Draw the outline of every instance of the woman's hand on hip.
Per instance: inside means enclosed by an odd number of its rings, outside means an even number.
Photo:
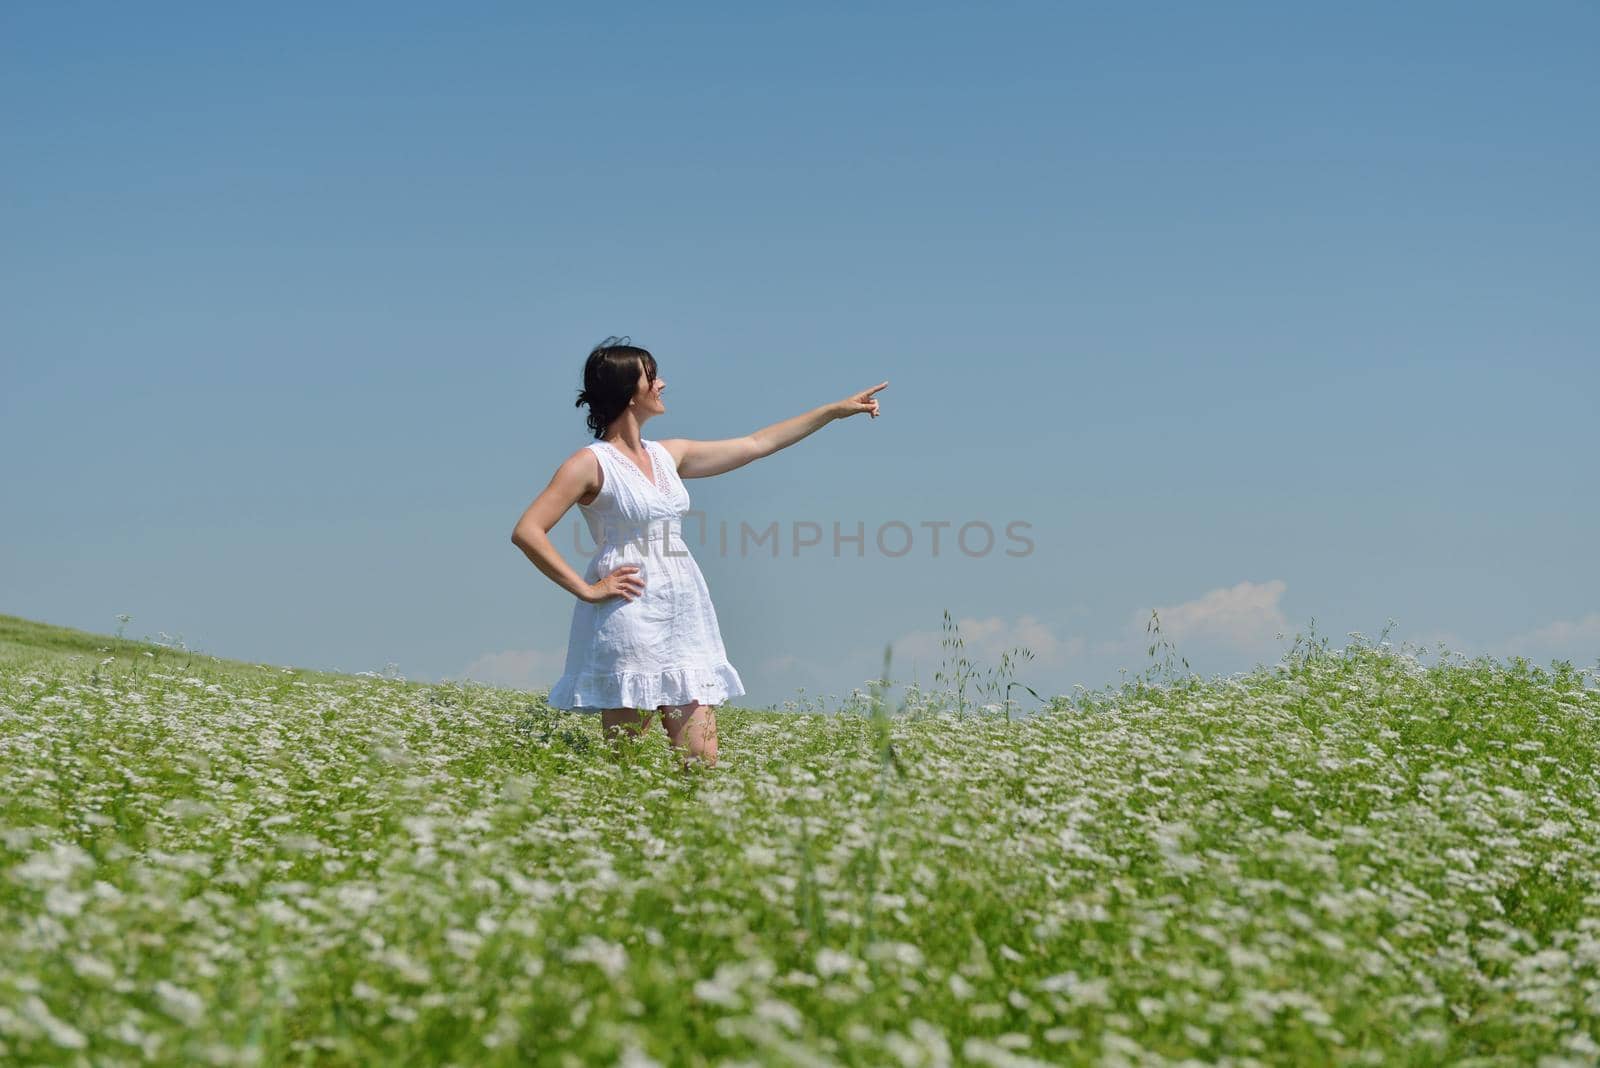
[[[613,597],[619,596],[628,602],[642,594],[644,587],[644,578],[636,573],[641,569],[636,565],[622,565],[597,582],[590,585],[584,600],[590,603],[600,603]]]

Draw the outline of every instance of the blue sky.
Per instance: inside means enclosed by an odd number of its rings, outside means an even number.
[[[932,679],[946,609],[985,666],[1018,644],[1037,653],[1017,676],[1043,693],[1100,686],[1145,667],[1144,619],[1159,608],[1178,649],[1207,674],[1273,661],[1309,620],[1341,645],[1350,630],[1486,653],[1593,663],[1600,654],[1596,400],[1600,377],[1600,135],[1599,10],[1592,5],[854,5],[585,7],[381,5],[11,5],[0,12],[0,360],[0,495],[0,611],[87,629],[174,636],[218,656],[544,687],[560,672],[572,602],[508,541],[513,522],[587,433],[574,401],[585,353],[607,334],[629,334],[660,360],[669,409],[645,436],[717,438],[746,433],[888,378],[881,419],[851,418],[736,473],[687,483],[697,509],[736,532],[730,552],[696,549],[751,704],[848,693],[876,674],[892,641],[896,675]],[[739,521],[782,528],[779,558],[736,551]],[[953,552],[949,532],[971,522],[997,531],[990,554]],[[904,556],[879,554],[873,533],[898,520],[915,534]],[[831,553],[831,523],[868,532],[864,555]],[[824,543],[793,552],[793,523],[818,522]],[[1026,522],[1031,553],[1005,556],[1012,521]],[[576,568],[575,508],[555,533]],[[937,558],[923,523],[951,523]]]

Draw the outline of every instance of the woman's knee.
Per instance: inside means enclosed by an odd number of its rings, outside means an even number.
[[[715,763],[717,743],[715,717],[716,707],[694,702],[685,705],[673,706],[663,706],[663,726],[673,744],[708,763]]]
[[[664,726],[674,731],[687,727],[692,723],[714,724],[715,707],[697,701],[673,706],[659,706]]]

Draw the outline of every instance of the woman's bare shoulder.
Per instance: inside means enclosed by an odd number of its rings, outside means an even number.
[[[580,491],[579,503],[590,504],[596,493],[604,486],[604,468],[596,450],[586,445],[576,450],[559,465],[554,481],[565,481]]]
[[[603,466],[596,450],[587,445],[574,451],[558,465],[557,476],[579,474],[587,483],[598,484],[603,474]]]

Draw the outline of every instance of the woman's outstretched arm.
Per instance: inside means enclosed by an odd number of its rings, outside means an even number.
[[[832,421],[865,412],[875,419],[879,412],[879,403],[874,395],[890,384],[886,381],[876,386],[737,438],[714,440],[666,439],[659,442],[674,458],[681,478],[703,478],[731,471],[796,443]]]

